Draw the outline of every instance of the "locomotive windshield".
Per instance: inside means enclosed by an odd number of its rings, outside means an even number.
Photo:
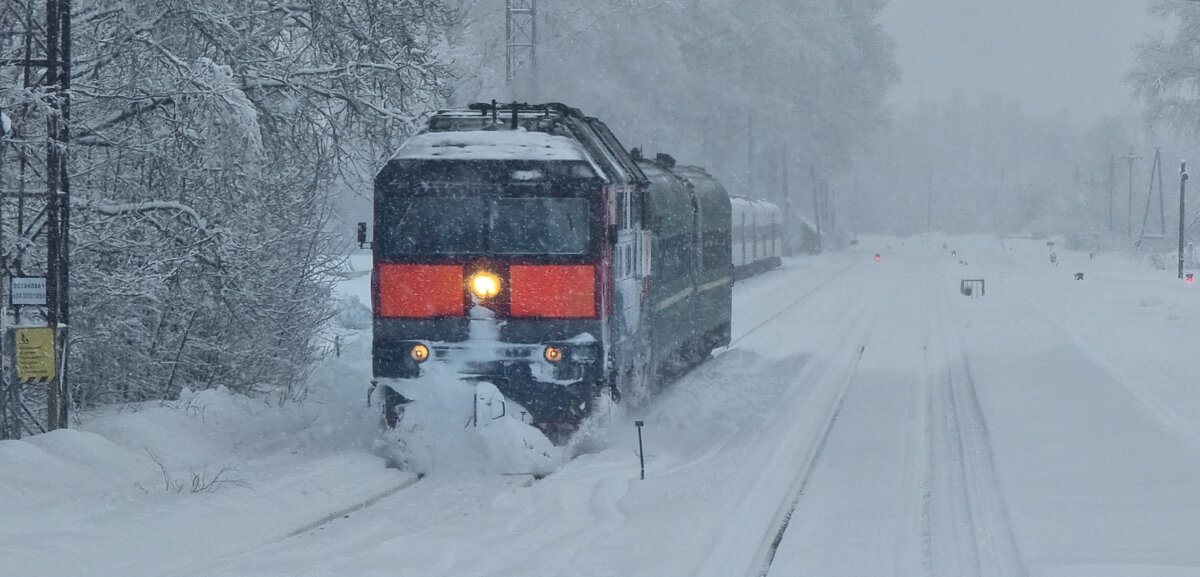
[[[525,166],[477,166],[466,170],[460,162],[444,169],[431,162],[420,162],[400,170],[389,186],[382,182],[375,202],[382,218],[376,230],[378,248],[383,254],[396,257],[447,256],[454,255],[546,256],[590,255],[593,251],[596,226],[594,216],[598,208],[590,181]]]
[[[408,199],[400,217],[389,232],[391,253],[398,255],[471,254],[509,255],[554,254],[585,254],[589,248],[589,208],[587,200],[582,198],[518,197],[511,198],[497,197],[460,196],[456,193],[479,191],[464,190],[444,196],[427,196]]]

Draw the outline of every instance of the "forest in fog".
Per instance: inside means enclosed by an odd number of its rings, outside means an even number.
[[[504,6],[494,0],[301,0],[287,3],[270,0],[85,0],[73,3],[70,100],[65,122],[70,134],[72,325],[69,368],[74,403],[84,405],[176,397],[182,390],[217,386],[297,400],[311,363],[333,346],[320,331],[339,306],[328,298],[334,271],[350,247],[353,223],[369,216],[371,178],[393,151],[436,109],[483,100],[560,101],[606,121],[625,146],[670,153],[684,163],[704,166],[735,193],[791,204],[802,215],[821,216],[832,239],[866,231],[908,235],[926,230],[1098,236],[1141,228],[1151,159],[1161,146],[1167,223],[1172,222],[1179,164],[1196,129],[1200,4],[1158,2],[1164,33],[1137,46],[1138,64],[1127,77],[1149,114],[1083,118],[1035,114],[1001,95],[950,95],[904,110],[886,105],[886,95],[903,78],[892,37],[879,21],[885,0],[762,0],[749,4],[719,0],[601,0],[579,3],[543,3],[538,12],[538,61],[506,81]],[[3,267],[9,278],[44,275],[46,218],[34,195],[46,189],[47,120],[68,106],[37,61],[44,52],[44,3],[18,0],[0,6],[0,49],[8,65],[0,69],[0,107],[12,129],[0,147]],[[1132,177],[1121,155],[1136,153]]]

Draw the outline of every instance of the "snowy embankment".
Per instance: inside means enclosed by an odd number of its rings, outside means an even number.
[[[310,397],[302,405],[236,396],[222,388],[195,393],[186,390],[178,401],[105,408],[79,415],[72,428],[0,444],[0,575],[151,575],[190,570],[211,557],[247,551],[342,516],[415,482],[415,474],[390,468],[370,451],[378,417],[365,403],[366,385],[361,355],[335,357],[315,372]],[[361,297],[366,289],[351,284],[352,297]]]
[[[338,338],[341,355],[316,371],[307,402],[280,406],[212,390],[176,402],[85,414],[76,429],[0,444],[0,575],[737,575],[1200,576],[1200,489],[1200,394],[1192,386],[1200,294],[1170,274],[1115,257],[1058,250],[1054,266],[1044,241],[938,237],[913,239],[864,239],[850,252],[789,260],[784,268],[736,285],[733,344],[642,408],[613,407],[573,446],[556,449],[510,418],[470,428],[469,387],[417,388],[400,437],[380,446],[375,410],[365,407],[370,335],[361,322],[367,279],[360,275],[343,285],[348,302]],[[639,480],[635,419],[644,421],[646,480]],[[987,293],[960,294],[962,278],[984,278]],[[386,457],[403,460],[426,476],[385,467]]]

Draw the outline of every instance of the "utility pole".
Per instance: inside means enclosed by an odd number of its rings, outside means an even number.
[[[1133,186],[1133,166],[1135,161],[1141,158],[1140,156],[1135,154],[1133,146],[1131,146],[1128,154],[1122,156],[1122,158],[1128,161],[1129,173],[1128,209],[1127,228],[1127,233],[1128,237],[1132,238],[1132,226]]]
[[[828,216],[828,223],[827,228],[831,231],[838,231],[837,222],[837,200],[838,188],[830,186],[827,181],[826,200],[825,199]]]
[[[928,187],[927,196],[927,233],[931,233],[931,232],[933,197],[933,173],[932,169],[928,169],[927,174]]]
[[[536,0],[506,0],[506,79],[512,89],[515,82],[520,75],[526,83],[524,87],[528,94],[526,100],[536,100],[537,84],[537,45]],[[513,100],[519,100],[514,92]]]
[[[1159,148],[1156,148],[1154,158],[1152,162],[1150,183],[1149,185],[1141,232],[1141,237],[1146,239],[1146,229],[1150,207],[1152,201],[1154,190],[1154,185],[1157,177],[1158,187],[1158,192],[1160,199],[1160,233],[1163,238],[1166,234],[1165,215],[1165,202],[1163,192],[1163,181],[1161,161],[1161,152]]]
[[[754,192],[754,129],[753,116],[748,116],[747,133],[747,194],[756,198],[759,196]]]
[[[10,418],[10,404],[14,410],[16,405],[9,402],[9,395],[16,389],[9,389],[7,382],[8,366],[7,321],[8,315],[7,300],[7,278],[4,272],[8,261],[4,254],[4,237],[3,233],[4,211],[4,194],[2,188],[0,188],[0,440],[20,437],[19,416],[14,413]],[[0,161],[0,187],[3,184],[3,162],[5,149],[13,128],[8,115],[0,110]],[[10,426],[16,429],[15,435],[10,433]]]
[[[54,298],[58,313],[59,328],[56,343],[56,351],[59,367],[57,383],[60,401],[58,423],[60,428],[68,428],[70,400],[68,375],[69,357],[68,341],[70,320],[70,241],[70,183],[68,165],[70,146],[70,114],[72,77],[71,62],[71,23],[72,19],[71,0],[58,0],[58,17],[61,23],[60,35],[61,47],[61,73],[59,77],[59,102],[62,121],[57,141],[62,148],[59,158],[59,229],[60,249],[57,276],[59,285]]]
[[[816,230],[816,243],[818,252],[823,252],[823,245],[821,219],[821,210],[819,197],[820,195],[820,188],[815,169],[815,165],[810,165],[810,170],[813,187],[813,197],[814,215]]]
[[[47,5],[46,25],[47,33],[47,68],[46,81],[50,88],[52,113],[47,118],[47,300],[47,323],[55,332],[54,357],[59,368],[49,386],[47,402],[47,415],[48,429],[53,430],[67,427],[69,399],[66,373],[67,329],[69,322],[68,285],[69,245],[69,183],[67,169],[69,139],[70,43],[70,0],[48,0]]]
[[[782,160],[782,199],[783,225],[783,254],[786,256],[792,256],[792,246],[791,239],[794,232],[792,231],[791,204],[789,191],[788,170],[789,159],[788,148],[788,142],[785,138],[783,145]]]
[[[1109,169],[1108,189],[1109,195],[1109,204],[1108,229],[1110,233],[1113,231],[1114,225],[1114,207],[1115,185],[1115,156],[1110,154]]]

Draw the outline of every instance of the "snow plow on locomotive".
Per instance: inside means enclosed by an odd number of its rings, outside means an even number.
[[[432,365],[447,367],[458,379],[490,382],[544,430],[568,430],[588,415],[602,395],[644,397],[672,376],[704,360],[714,348],[729,344],[733,274],[730,199],[724,188],[703,170],[678,166],[664,154],[651,161],[625,149],[602,122],[561,104],[492,104],[439,112],[424,131],[407,141],[376,177],[372,290],[374,319],[373,374],[380,385],[427,376]],[[383,397],[392,424],[403,397],[391,391]]]

